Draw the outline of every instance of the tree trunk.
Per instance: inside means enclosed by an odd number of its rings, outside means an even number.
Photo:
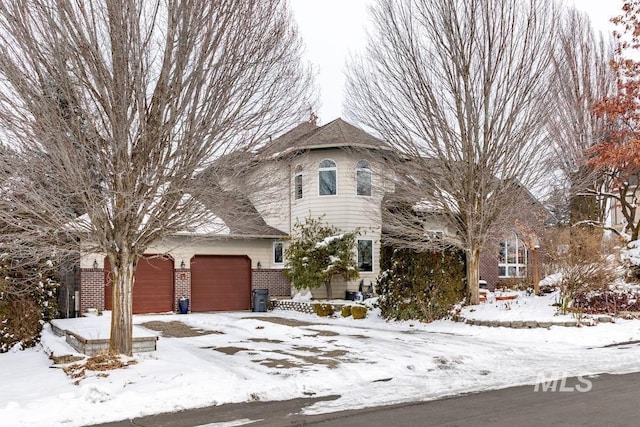
[[[332,291],[331,280],[325,282],[326,293],[327,295],[327,299],[330,300],[332,299]]]
[[[132,356],[132,304],[133,300],[132,296],[135,277],[134,278],[136,265],[134,261],[128,257],[117,254],[121,256],[112,261],[112,291],[113,298],[111,324],[110,334],[109,353],[113,355],[124,354],[122,355]]]
[[[467,278],[467,293],[469,297],[469,304],[474,305],[479,303],[479,275],[480,253],[479,249],[475,248],[469,248],[466,251],[467,264],[466,262]]]
[[[532,274],[534,294],[538,296],[540,295],[540,288],[539,284],[540,280],[539,274],[538,257],[538,248],[534,246],[531,250],[532,256],[532,266],[533,270]]]

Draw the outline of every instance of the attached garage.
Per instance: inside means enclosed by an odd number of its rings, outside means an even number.
[[[192,258],[190,263],[191,275],[191,312],[249,310],[251,306],[251,260],[246,256],[198,255]]]
[[[175,310],[174,293],[174,263],[172,259],[167,257],[163,257],[145,256],[139,260],[136,270],[133,294],[133,314],[167,312]],[[111,271],[108,259],[105,257],[104,273],[105,271],[105,309],[112,310],[112,300]]]

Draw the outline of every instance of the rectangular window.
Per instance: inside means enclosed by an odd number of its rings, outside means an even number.
[[[371,188],[372,187],[371,182],[371,171],[366,169],[359,169],[356,171],[357,191],[357,195],[362,196],[371,196],[372,193]]]
[[[373,240],[358,240],[357,245],[357,258],[359,270],[363,272],[373,272]]]
[[[280,264],[280,265],[284,263],[284,256],[283,243],[281,242],[274,242],[273,245],[273,263],[276,264]]]
[[[337,186],[336,185],[336,170],[320,170],[318,175],[319,177],[319,195],[336,195]]]
[[[302,181],[302,174],[297,174],[294,179],[295,191],[295,199],[297,200],[302,198],[303,196]]]
[[[521,278],[526,277],[526,248],[522,242],[518,239],[516,235],[513,235],[510,239],[500,242],[500,251],[498,261],[499,277],[508,278]]]

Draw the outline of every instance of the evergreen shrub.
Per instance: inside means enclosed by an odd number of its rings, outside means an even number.
[[[399,249],[384,245],[381,249],[381,273],[377,281],[376,290],[379,296],[378,305],[384,318],[395,320],[413,320],[431,321],[447,317],[453,306],[464,299],[465,258],[463,252],[458,250],[426,251],[421,252],[411,249]]]

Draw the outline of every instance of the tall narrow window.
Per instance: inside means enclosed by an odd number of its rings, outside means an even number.
[[[318,172],[319,196],[330,195],[337,195],[337,169],[336,164],[333,160],[325,159],[320,162]]]
[[[283,243],[281,242],[274,242],[273,245],[273,261],[274,265],[281,266],[284,262],[284,256]]]
[[[295,169],[294,182],[294,196],[296,200],[301,199],[303,196],[303,190],[302,186],[303,182],[302,178],[302,167],[298,164]]]
[[[500,243],[500,250],[498,268],[499,266],[499,276],[507,278],[521,278],[526,276],[526,248],[514,233],[507,239],[501,242]]]
[[[356,163],[356,179],[357,195],[362,196],[371,196],[372,192],[372,181],[371,170],[368,162],[361,160]]]
[[[357,241],[357,259],[359,270],[363,272],[373,272],[373,240],[367,240],[363,239]]]

